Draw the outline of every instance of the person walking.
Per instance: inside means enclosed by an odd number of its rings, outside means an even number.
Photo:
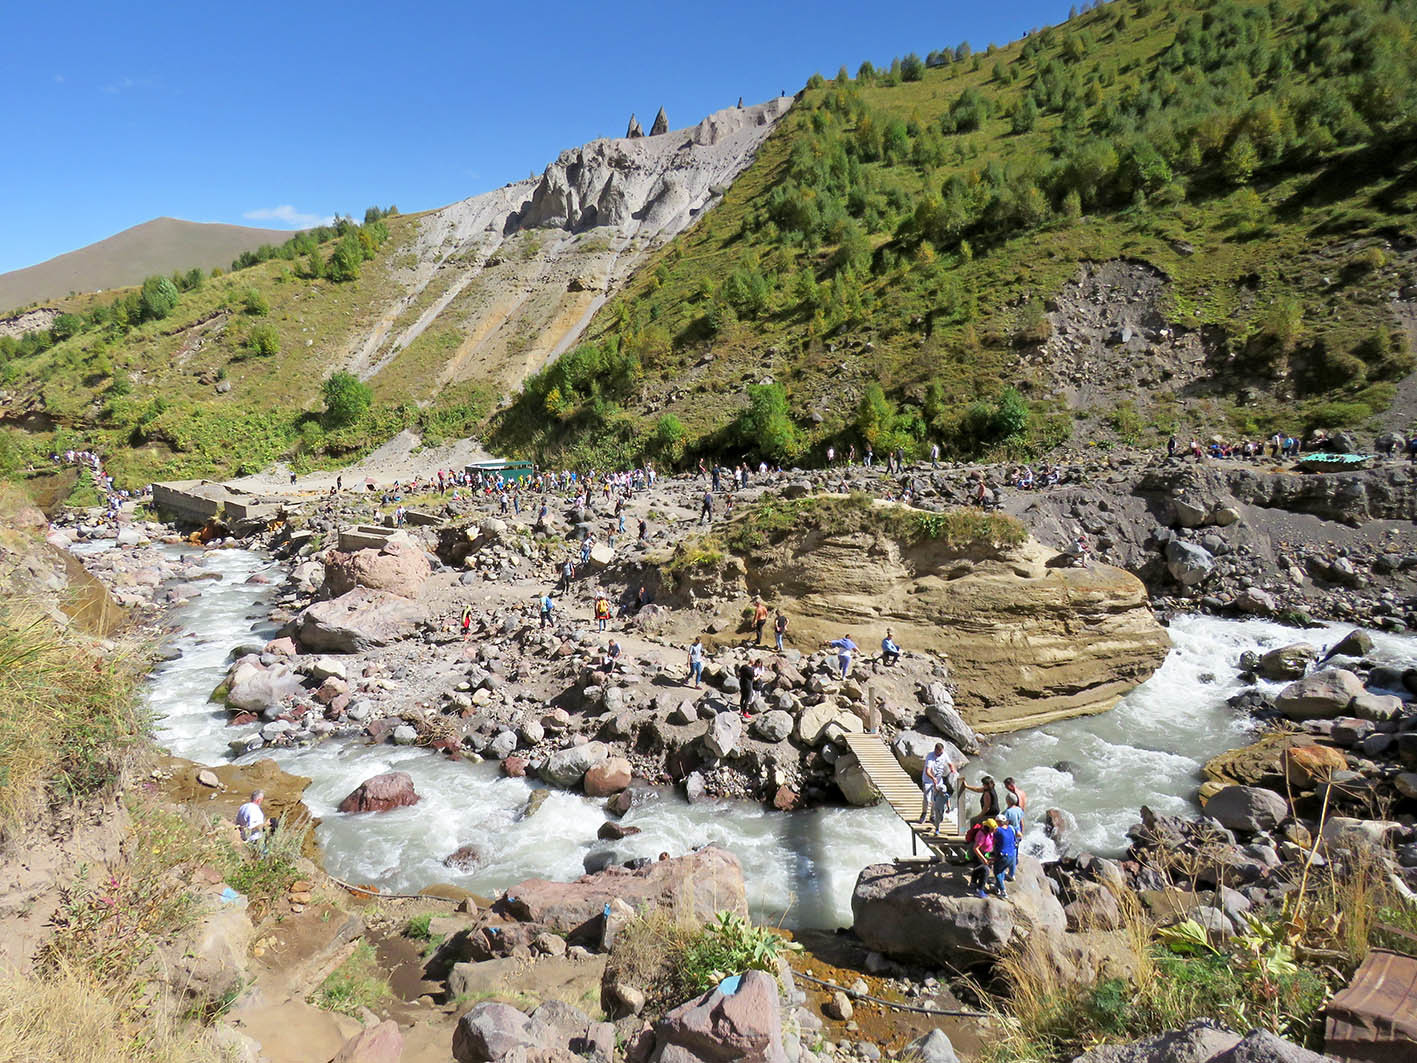
[[[563,593],[569,592],[574,576],[574,564],[570,557],[567,557],[563,563],[561,574],[561,589]]]
[[[841,677],[845,678],[850,671],[852,663],[852,655],[860,649],[851,639],[849,634],[844,634],[840,639],[829,641],[826,645],[837,650],[837,658]]]
[[[922,770],[922,809],[920,822],[931,821],[936,834],[939,834],[944,808],[942,789],[944,784],[942,768],[944,745],[937,742],[932,752],[926,755]]]
[[[763,633],[769,614],[768,609],[759,596],[754,597],[753,624],[755,635],[754,646],[761,645]]]
[[[701,686],[701,679],[704,662],[704,649],[701,636],[696,636],[688,651],[688,658],[691,678],[696,689]]]
[[[540,628],[544,630],[548,626],[553,622],[554,602],[549,591],[540,598]]]
[[[594,606],[594,615],[599,631],[605,632],[611,614],[609,602],[603,595],[597,597]]]
[[[461,616],[461,626],[463,641],[467,641],[469,637],[473,614],[470,604],[464,606]]]
[[[774,624],[775,648],[777,652],[782,652],[784,648],[784,640],[785,634],[788,628],[788,619],[783,611],[779,608],[776,613]]]
[[[699,523],[705,523],[712,524],[713,518],[713,492],[709,490],[704,492],[701,502],[701,511],[699,519]]]
[[[749,718],[749,708],[757,688],[758,668],[756,663],[745,659],[738,669],[737,676],[739,684],[740,712],[744,719]]]

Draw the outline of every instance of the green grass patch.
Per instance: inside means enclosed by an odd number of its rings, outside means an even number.
[[[368,942],[360,941],[346,960],[328,976],[310,997],[310,1003],[320,1008],[356,1017],[362,1008],[377,1009],[393,996],[385,976],[379,966],[374,948]]]

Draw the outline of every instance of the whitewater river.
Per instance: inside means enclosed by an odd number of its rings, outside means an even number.
[[[610,844],[625,858],[680,852],[709,841],[733,850],[743,864],[751,905],[757,918],[805,928],[850,925],[850,894],[859,869],[869,863],[910,853],[910,833],[886,807],[771,813],[754,804],[730,802],[689,804],[671,792],[632,810],[624,820],[643,832],[614,844],[594,841],[604,817],[599,802],[554,789],[534,817],[520,818],[533,784],[500,776],[496,762],[472,765],[413,748],[333,741],[312,747],[258,752],[243,759],[271,756],[287,770],[314,779],[304,799],[322,821],[318,834],[326,866],[334,876],[408,893],[434,882],[452,882],[487,895],[532,875],[564,880],[580,875],[585,854]],[[1268,622],[1185,616],[1169,627],[1174,647],[1162,668],[1111,712],[1000,738],[965,771],[971,782],[986,770],[1000,780],[1010,774],[1028,791],[1032,813],[1058,806],[1074,819],[1072,843],[1101,854],[1119,852],[1143,802],[1159,812],[1190,813],[1205,759],[1246,742],[1248,723],[1224,704],[1241,687],[1234,665],[1243,650],[1272,648],[1302,638],[1324,647],[1349,630],[1339,625],[1303,633]],[[156,668],[145,690],[160,742],[177,755],[206,763],[221,763],[239,730],[225,726],[228,713],[207,701],[211,690],[223,679],[232,646],[271,637],[265,620],[273,587],[244,582],[258,572],[281,580],[284,569],[248,551],[207,551],[203,563],[224,577],[174,614],[181,631],[172,643],[183,655]],[[393,768],[410,773],[423,800],[414,807],[381,814],[339,815],[334,806],[364,779]],[[1417,639],[1375,634],[1375,657],[1393,664],[1417,665]],[[490,859],[472,875],[458,875],[442,865],[443,858],[466,842],[482,844]],[[1034,816],[1025,839],[1025,851],[1053,852]]]

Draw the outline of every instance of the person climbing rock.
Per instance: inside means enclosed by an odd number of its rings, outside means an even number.
[[[844,634],[841,638],[828,642],[827,646],[836,649],[840,674],[844,679],[850,671],[852,663],[852,655],[860,649],[851,639],[849,634]]]

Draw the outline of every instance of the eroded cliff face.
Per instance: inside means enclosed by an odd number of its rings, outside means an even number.
[[[1018,547],[957,550],[939,543],[903,544],[878,531],[835,534],[808,529],[746,560],[747,590],[786,602],[799,644],[849,633],[865,652],[874,654],[888,626],[905,649],[947,654],[959,708],[979,731],[996,732],[1037,726],[1063,718],[1106,711],[1163,663],[1170,641],[1152,614],[1142,582],[1123,570],[1098,563],[1087,568],[1052,567],[1057,553],[1030,539]]]
[[[397,260],[390,276],[400,294],[346,356],[347,367],[365,379],[395,381],[418,395],[458,381],[480,381],[500,393],[510,392],[577,341],[598,308],[658,249],[712,206],[749,163],[793,100],[782,96],[754,106],[725,108],[691,127],[648,136],[599,139],[562,153],[542,174],[428,213],[410,249]]]

